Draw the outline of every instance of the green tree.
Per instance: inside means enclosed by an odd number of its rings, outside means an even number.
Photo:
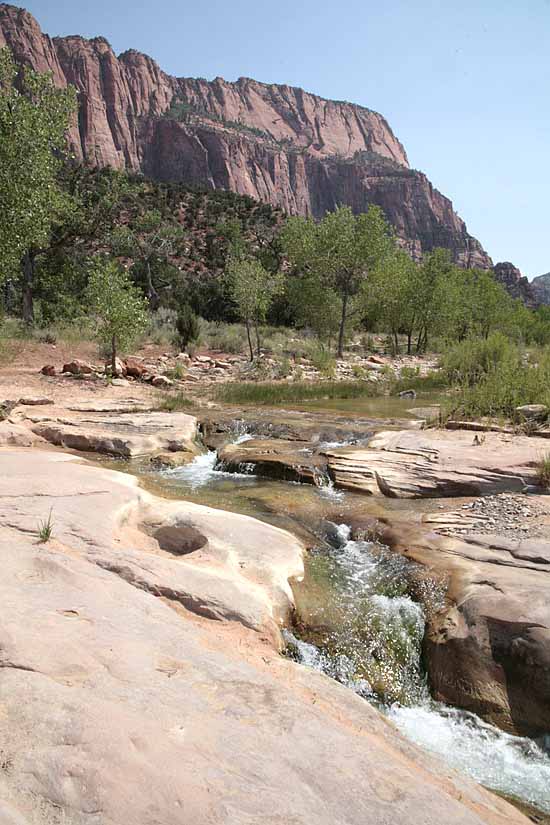
[[[147,300],[132,282],[128,274],[115,262],[99,257],[94,263],[90,273],[86,294],[87,305],[98,340],[106,346],[110,346],[112,375],[116,374],[116,360],[119,349],[125,349],[134,341],[145,328],[147,323]]]
[[[411,295],[412,309],[414,315],[417,338],[416,345],[416,352],[426,352],[430,335],[437,329],[445,329],[448,314],[449,302],[449,287],[451,283],[454,269],[451,259],[450,250],[437,248],[426,255],[416,270],[416,275]]]
[[[379,262],[373,273],[372,286],[368,294],[368,299],[374,306],[378,321],[393,337],[396,353],[399,349],[398,340],[398,334],[403,332],[407,337],[407,353],[411,354],[412,344],[412,337],[416,328],[417,315],[415,301],[415,293],[418,277],[418,266],[404,250],[395,248]]]
[[[0,225],[0,277],[11,276],[22,267],[23,277],[23,317],[28,323],[33,321],[32,295],[34,272],[34,261],[38,250],[48,243],[52,226],[56,220],[70,208],[70,202],[59,185],[57,177],[66,152],[66,134],[72,115],[76,109],[76,93],[73,87],[59,89],[54,86],[51,76],[23,68],[19,72],[8,49],[1,49],[0,54],[0,211],[2,218]]]
[[[111,242],[114,254],[129,256],[137,263],[141,264],[145,273],[146,293],[151,309],[157,309],[160,302],[158,290],[154,282],[155,265],[160,266],[167,264],[172,256],[176,255],[184,238],[184,231],[175,219],[162,214],[159,209],[150,209],[136,216],[130,225],[116,227],[111,236]]]
[[[230,256],[226,270],[226,275],[231,296],[237,308],[239,316],[245,323],[250,353],[250,360],[254,360],[254,353],[251,335],[251,329],[253,325],[256,336],[256,350],[259,357],[261,349],[259,325],[265,322],[266,316],[274,297],[283,291],[283,277],[281,273],[274,274],[265,269],[257,259],[250,257],[244,257]]]
[[[340,320],[338,334],[337,355],[342,358],[346,327],[346,323],[360,320],[361,302],[354,299],[365,289],[369,276],[377,265],[394,247],[393,234],[379,207],[371,205],[366,213],[355,216],[350,207],[343,206],[326,215],[319,223],[300,217],[293,217],[288,220],[282,232],[282,246],[296,271],[306,278],[312,277],[317,278],[324,288],[330,290],[326,295],[338,296]]]

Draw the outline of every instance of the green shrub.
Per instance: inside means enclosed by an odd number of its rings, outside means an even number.
[[[150,315],[146,336],[155,344],[168,346],[172,345],[176,342],[177,334],[176,324],[177,320],[177,312],[172,309],[162,307]]]
[[[286,378],[292,374],[292,365],[289,358],[285,358],[278,364],[277,373],[278,378]]]
[[[176,327],[178,335],[180,349],[185,350],[189,343],[196,341],[199,337],[200,333],[200,329],[199,320],[189,305],[184,305],[179,309],[176,321]]]
[[[524,362],[518,349],[511,349],[501,361],[495,364],[473,384],[465,383],[460,386],[450,408],[453,415],[468,418],[473,418],[481,416],[504,417],[510,419],[516,419],[516,408],[522,405],[534,403],[550,405],[550,353],[546,352],[535,366]]]
[[[493,333],[487,338],[477,338],[467,339],[452,346],[444,353],[441,362],[441,368],[451,384],[467,385],[471,386],[475,384],[484,376],[495,369],[497,365],[507,361],[518,362],[519,352],[517,348],[510,340],[500,333]]]
[[[201,339],[206,346],[211,349],[234,354],[241,354],[247,345],[246,342],[246,332],[244,326],[240,324],[231,324],[220,322],[213,322],[203,321],[201,325]]]

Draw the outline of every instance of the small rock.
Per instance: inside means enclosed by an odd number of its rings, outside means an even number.
[[[134,357],[127,357],[124,363],[126,371],[127,376],[136,378],[141,379],[147,371],[146,367],[142,359]]]
[[[113,365],[111,361],[105,363],[105,374],[107,375],[122,376],[126,375],[126,368],[123,362],[119,358],[115,358],[114,371],[113,369]]]
[[[47,364],[49,365],[44,365],[41,370],[41,374],[52,377],[56,375],[57,371],[54,365],[51,365]]]
[[[19,400],[19,404],[27,406],[49,405],[54,403],[52,399],[45,397],[24,397]]]
[[[529,404],[516,407],[515,412],[522,417],[529,420],[545,420],[548,415],[548,407],[543,404]]]
[[[74,360],[63,365],[63,373],[68,373],[76,375],[92,374],[94,370],[92,366],[86,362],[82,361],[78,359],[74,359]]]
[[[129,382],[127,379],[123,378],[114,378],[111,382],[113,386],[121,387],[125,387],[129,386]]]
[[[170,379],[163,375],[156,375],[152,378],[151,382],[154,386],[158,388],[171,387],[174,382]]]
[[[416,399],[417,395],[415,390],[413,389],[408,389],[410,390],[406,390],[399,393],[399,397],[401,398],[408,399]]]

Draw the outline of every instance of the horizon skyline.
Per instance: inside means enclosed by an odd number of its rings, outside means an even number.
[[[153,21],[145,3],[132,4],[133,14],[127,1],[113,5],[101,0],[92,8],[65,8],[59,0],[30,0],[23,6],[35,17],[44,33],[55,36],[105,37],[117,55],[131,48],[149,55],[166,73],[181,77],[221,77],[230,83],[244,77],[270,85],[295,86],[325,99],[345,101],[381,113],[405,149],[411,168],[423,171],[435,188],[452,201],[453,207],[495,263],[508,260],[530,279],[550,271],[550,255],[546,250],[545,202],[550,180],[546,158],[550,125],[550,113],[539,105],[550,76],[544,33],[550,45],[550,0],[527,0],[524,15],[488,0],[480,5],[468,0],[458,9],[442,12],[429,0],[416,3],[412,18],[405,0],[391,0],[384,11],[356,0],[350,3],[359,13],[357,26],[362,57],[365,33],[374,49],[377,86],[370,91],[355,92],[356,73],[327,73],[319,67],[319,48],[309,55],[301,53],[304,41],[299,25],[285,28],[285,14],[280,27],[287,37],[283,57],[261,48],[262,10],[249,0],[240,0],[228,11],[221,0],[215,0],[207,17],[202,9],[177,7],[173,0],[158,0]],[[411,36],[423,8],[431,13],[431,33],[438,31],[444,42],[428,38],[433,51],[427,54],[414,36],[415,50],[398,49]],[[486,50],[495,58],[495,36],[484,39],[489,25],[475,27],[485,14],[499,32],[501,48],[503,33],[516,44],[516,57],[521,51],[522,61],[500,60],[506,49],[498,48],[497,68],[487,62]],[[161,10],[171,11],[182,27],[184,15],[190,15],[195,33],[182,57],[179,45],[180,28],[176,25],[164,26]],[[396,50],[418,68],[407,75],[410,95],[402,87],[403,71],[398,71],[390,58]],[[333,45],[340,20],[330,29],[315,19],[315,31]],[[232,34],[246,40],[246,51],[230,46],[224,50],[218,40],[232,40]],[[484,73],[464,69],[482,47]],[[467,106],[458,94],[456,106],[448,106],[452,91],[474,93]],[[532,118],[509,117],[510,100],[521,110],[534,113]],[[212,29],[209,24],[217,11],[227,25]],[[517,166],[509,162],[525,144],[529,148]],[[496,81],[495,96],[489,103],[482,91]],[[485,126],[473,135],[465,126],[474,122]],[[449,19],[460,24],[449,42]],[[303,17],[314,2],[308,0],[297,12]],[[422,78],[427,75],[434,86],[423,88]],[[356,60],[357,42],[352,39],[350,50]],[[282,0],[281,11],[292,8],[289,0]],[[375,36],[389,31],[394,41]],[[517,221],[517,209],[523,210],[525,221]],[[444,87],[447,94],[439,97],[438,88]],[[246,37],[248,31],[256,35],[253,41]],[[468,10],[473,18],[464,24]],[[443,53],[448,61],[437,62]]]

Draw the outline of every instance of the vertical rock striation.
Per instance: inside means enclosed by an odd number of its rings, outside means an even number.
[[[79,92],[79,116],[69,135],[75,158],[95,166],[111,166],[140,172],[157,179],[232,190],[281,207],[290,213],[318,216],[340,204],[349,204],[357,213],[365,210],[370,203],[380,204],[393,224],[401,241],[416,257],[438,245],[450,248],[456,261],[465,266],[491,267],[492,262],[477,240],[468,234],[465,224],[453,210],[451,201],[434,188],[423,173],[410,169],[405,150],[382,115],[351,103],[326,100],[297,88],[241,78],[235,82],[172,77],[164,73],[152,59],[131,49],[118,56],[102,36],[90,40],[77,36],[51,38],[42,33],[37,21],[27,11],[0,3],[0,46],[9,46],[17,60],[40,71],[51,71],[57,85],[74,84]]]

